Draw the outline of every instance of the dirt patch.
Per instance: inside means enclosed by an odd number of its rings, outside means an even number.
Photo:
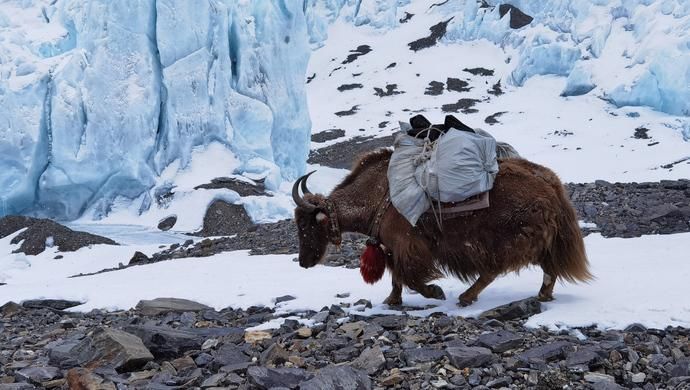
[[[462,70],[476,76],[482,76],[486,77],[495,75],[494,74],[494,70],[479,67],[475,68],[465,68]]]
[[[336,88],[340,92],[342,92],[355,89],[359,89],[363,88],[363,85],[358,83],[355,83],[351,84],[344,84]]]
[[[406,93],[403,91],[398,91],[397,88],[397,84],[388,84],[385,86],[385,90],[381,88],[376,87],[374,88],[376,96],[383,97],[391,96]]]
[[[458,79],[459,78],[448,78],[446,84],[447,90],[449,91],[462,92],[466,92],[471,90],[471,87],[468,87],[468,83],[466,81]]]
[[[437,96],[442,94],[444,90],[444,84],[443,82],[435,81],[431,81],[426,89],[424,93],[426,95]]]
[[[454,113],[461,112],[466,114],[478,112],[478,110],[471,108],[477,103],[481,100],[466,98],[458,99],[457,103],[445,104],[441,107],[442,111],[447,113],[452,112]]]
[[[367,45],[361,45],[356,48],[357,49],[351,50],[350,49],[350,53],[346,59],[342,63],[342,64],[346,64],[351,63],[358,59],[359,57],[367,54],[372,51],[371,47]]]
[[[381,147],[392,147],[394,139],[394,135],[379,138],[369,137],[356,137],[351,140],[338,143],[312,151],[309,158],[308,163],[331,167],[335,168],[350,169],[354,161],[359,154]]]
[[[255,180],[255,184],[233,178],[222,177],[218,178],[212,179],[211,183],[200,185],[194,188],[195,190],[202,189],[228,189],[236,192],[241,196],[270,195],[265,192],[264,179]]]
[[[441,22],[429,28],[431,32],[429,36],[416,40],[412,42],[408,43],[410,50],[417,51],[430,47],[434,46],[446,33],[448,24],[453,18]]]
[[[354,105],[356,106],[352,106],[352,108],[348,110],[346,110],[335,112],[335,115],[340,117],[344,116],[348,116],[353,115],[358,111],[358,105]]]
[[[311,142],[322,143],[335,139],[340,138],[345,136],[345,131],[341,129],[330,129],[311,135]]]
[[[485,118],[485,123],[492,125],[499,123],[498,118],[503,115],[507,113],[508,112],[497,112]]]
[[[497,96],[501,95],[504,93],[501,86],[501,82],[500,79],[497,83],[492,86],[492,89],[488,90],[487,92],[492,95]]]
[[[27,229],[12,239],[11,244],[17,244],[21,242],[21,247],[13,252],[16,253],[23,253],[29,255],[36,255],[43,252],[47,246],[56,246],[60,252],[71,252],[87,246],[99,244],[118,245],[116,242],[108,238],[84,232],[75,231],[51,220],[20,216],[8,216],[0,219],[0,238],[3,238],[22,229]]]

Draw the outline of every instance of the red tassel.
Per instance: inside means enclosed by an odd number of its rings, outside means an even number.
[[[360,272],[365,282],[369,284],[374,284],[382,278],[386,267],[386,256],[381,246],[377,243],[373,243],[368,241],[365,249],[360,257]]]

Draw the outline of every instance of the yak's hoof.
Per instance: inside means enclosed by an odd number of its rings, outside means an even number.
[[[466,307],[477,301],[477,298],[464,297],[462,294],[459,298],[458,305],[458,306],[462,307]]]
[[[389,306],[401,306],[402,304],[402,297],[400,296],[395,296],[391,295],[384,300],[383,303],[388,305]]]
[[[545,295],[539,294],[537,298],[539,302],[549,302],[554,300],[554,297],[551,295]]]
[[[429,296],[426,298],[429,298],[441,300],[445,300],[446,296],[442,288],[437,285],[433,284],[431,284],[427,286],[429,292]]]

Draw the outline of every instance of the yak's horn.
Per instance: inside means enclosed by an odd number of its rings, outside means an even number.
[[[313,172],[312,172],[297,179],[293,185],[292,192],[292,196],[293,200],[298,207],[302,207],[310,211],[316,210],[316,206],[308,202],[302,198],[299,194],[299,189],[302,182],[304,180]]]
[[[304,195],[309,194],[311,194],[307,186],[307,181],[308,177],[314,173],[316,171],[313,171],[303,176],[303,180],[301,182],[301,188],[302,192]]]

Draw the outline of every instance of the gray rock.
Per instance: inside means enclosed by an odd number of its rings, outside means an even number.
[[[481,313],[479,318],[486,319],[494,319],[502,321],[506,321],[518,319],[525,319],[535,314],[541,313],[541,303],[535,298],[528,298],[523,300],[512,302]]]
[[[201,385],[202,388],[216,387],[220,386],[223,381],[227,376],[227,374],[214,374],[203,381]]]
[[[357,370],[348,366],[329,366],[318,371],[313,378],[300,384],[300,390],[368,390],[372,388],[372,384],[370,379],[364,371]]]
[[[197,328],[177,329],[161,326],[139,325],[126,326],[124,330],[140,337],[146,346],[156,358],[171,358],[179,356],[184,353],[191,350],[199,350],[206,340],[213,337],[226,337],[232,335],[236,336],[239,341],[245,332],[240,328]]]
[[[597,382],[592,385],[592,390],[624,390],[625,388],[619,385],[614,382],[606,381],[599,381],[601,382]]]
[[[27,381],[34,384],[39,385],[44,382],[59,378],[62,376],[61,371],[55,367],[48,366],[44,367],[28,367],[20,370],[15,373],[15,377],[20,381]]]
[[[570,343],[563,341],[555,341],[557,342],[548,343],[529,349],[518,355],[517,358],[521,361],[529,363],[536,362],[547,362],[565,358],[565,349],[571,345]]]
[[[63,310],[83,304],[84,302],[64,300],[58,299],[42,299],[38,300],[29,300],[22,302],[22,306],[26,308],[45,308],[57,310]]]
[[[469,367],[471,368],[483,366],[493,361],[495,357],[489,349],[481,347],[464,347],[451,347],[446,349],[446,353],[452,365],[460,369]]]
[[[173,312],[175,313],[192,312],[199,312],[213,309],[200,303],[184,299],[174,298],[157,298],[152,300],[142,300],[136,305],[136,309],[144,316],[156,316],[162,314]]]
[[[261,354],[260,359],[260,365],[277,365],[284,364],[287,360],[289,356],[286,350],[282,347],[276,343],[275,343],[270,346]]]
[[[644,325],[637,323],[633,323],[625,328],[625,332],[642,333],[646,332],[648,329]]]
[[[0,307],[0,315],[3,317],[10,317],[22,311],[22,306],[14,302],[10,301],[1,306]]]
[[[415,365],[423,363],[433,362],[442,359],[445,354],[443,350],[436,349],[428,347],[419,348],[409,349],[405,350],[404,357],[408,365]]]
[[[294,296],[290,295],[285,295],[283,296],[282,296],[275,298],[275,304],[279,304],[280,303],[289,301],[297,299]]]
[[[576,351],[567,354],[566,365],[569,367],[580,365],[591,365],[601,361],[601,357],[594,348],[581,348]]]
[[[256,386],[263,389],[268,389],[276,387],[285,387],[291,389],[295,389],[303,382],[312,378],[312,374],[302,369],[294,368],[279,368],[275,369],[263,367],[258,367],[254,366],[247,369],[247,375],[251,383]]]
[[[80,339],[67,339],[65,340],[58,340],[48,344],[46,347],[48,354],[50,363],[62,368],[70,368],[80,365],[77,357],[73,352],[80,343]]]
[[[584,380],[590,383],[597,383],[604,382],[615,383],[615,378],[609,375],[595,372],[589,372],[584,375]]]
[[[677,362],[677,364],[673,366],[670,373],[671,377],[679,377],[690,376],[690,359],[681,359],[681,360]]]
[[[0,390],[22,390],[35,389],[36,387],[28,383],[0,383]]]
[[[378,317],[373,319],[373,323],[378,325],[387,330],[402,330],[406,325],[407,321],[407,317],[405,316],[387,315],[389,316]]]
[[[521,346],[523,342],[523,337],[517,335],[511,332],[503,330],[496,332],[481,334],[476,343],[479,346],[485,347],[490,349],[496,353],[501,353]]]
[[[320,312],[315,314],[311,319],[315,322],[326,322],[330,313],[328,312],[330,311],[322,311]]]
[[[132,334],[120,330],[102,327],[98,327],[90,336],[88,336],[68,350],[68,356],[76,356],[77,363],[82,366],[95,367],[103,367],[115,369],[118,372],[128,372],[142,367],[149,361],[154,360],[153,356],[143,343],[140,338]],[[51,360],[57,355],[51,354]],[[64,352],[64,349],[59,352]]]
[[[230,365],[244,363],[249,362],[250,358],[240,349],[236,345],[230,344],[226,344],[216,351],[213,361],[211,362],[211,366],[213,370],[218,370],[220,367]]]
[[[173,228],[177,221],[177,216],[173,215],[167,217],[160,221],[158,225],[158,229],[162,231],[167,231]]]
[[[375,346],[365,349],[360,355],[352,364],[353,367],[359,369],[366,371],[368,375],[373,375],[380,371],[384,366],[386,362],[385,356],[383,354],[380,346],[376,345]]]

